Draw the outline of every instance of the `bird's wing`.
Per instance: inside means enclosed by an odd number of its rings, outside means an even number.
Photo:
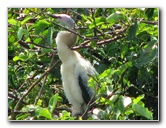
[[[82,93],[82,97],[83,97],[85,103],[88,104],[88,103],[93,95],[94,95],[94,93],[93,89],[88,86],[88,83],[89,75],[93,73],[92,72],[91,70],[95,70],[94,69],[88,61],[83,61],[85,62],[78,62],[75,69],[75,74],[78,80],[78,83],[80,87]]]

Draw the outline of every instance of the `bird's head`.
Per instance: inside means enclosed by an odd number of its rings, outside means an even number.
[[[75,26],[75,22],[74,21],[69,15],[65,14],[47,14],[51,17],[56,19],[54,20],[56,20],[69,27],[69,29],[73,29]]]

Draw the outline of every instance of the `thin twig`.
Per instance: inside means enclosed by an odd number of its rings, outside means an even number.
[[[96,96],[96,92],[98,89],[99,88],[99,85],[100,83],[98,81],[95,77],[89,74],[88,74],[90,77],[92,77],[97,84],[97,88],[95,89],[95,94],[92,97],[88,103],[86,109],[83,114],[81,116],[82,119],[87,114],[88,111],[91,107],[92,106],[92,103],[96,102],[94,100]],[[93,102],[94,101],[94,102]]]
[[[34,104],[36,105],[42,93],[43,88],[46,82],[48,74],[44,77],[44,79],[42,85],[37,96],[35,100],[35,103]],[[55,55],[53,54],[50,64],[49,68],[50,68],[53,62]]]
[[[106,99],[110,99],[114,94],[115,96],[115,92],[120,88],[115,88],[117,89],[114,89],[112,93],[107,96]]]
[[[61,25],[48,20],[47,21],[52,23],[53,24],[57,26],[59,26],[64,29],[70,32],[75,34],[80,37],[84,39],[86,39],[86,37],[81,35],[77,32],[76,32],[73,30],[67,28]]]
[[[31,78],[27,78],[26,81],[17,89],[20,90],[24,85],[25,87],[26,83],[29,83],[29,80],[34,78],[37,74],[38,73],[36,69],[34,72],[30,77]]]
[[[15,96],[10,93],[8,93],[8,97],[10,97],[14,99],[15,100],[19,100],[19,98]],[[27,103],[23,101],[23,104],[27,105],[29,103]]]
[[[81,118],[83,118],[85,116],[89,109],[91,105],[91,104],[95,98],[95,94],[94,94],[90,101],[88,103],[86,109],[82,115],[81,114]]]
[[[48,73],[44,78],[43,82],[41,86],[38,94],[35,100],[34,105],[36,105],[42,93],[44,85],[45,85],[47,79]]]
[[[150,94],[145,92],[137,87],[133,85],[130,87],[132,87],[144,94],[153,98],[159,98],[156,96],[154,96]]]
[[[117,36],[111,39],[104,40],[96,43],[98,45],[100,45],[110,43],[117,40],[125,37],[125,35],[119,35],[121,36]],[[83,45],[79,46],[81,45],[77,46],[71,48],[74,50],[82,48],[87,48],[91,47],[89,43],[88,45],[85,45],[81,46]]]
[[[35,45],[36,46],[43,48],[50,49],[51,49],[51,47],[47,47],[39,44],[37,44],[32,40],[32,36],[36,36],[43,39],[48,45],[50,43],[43,37],[39,35],[30,35],[29,33],[29,37],[31,42],[30,43]]]

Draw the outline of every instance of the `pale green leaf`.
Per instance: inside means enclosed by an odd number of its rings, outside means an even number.
[[[49,103],[48,110],[52,113],[54,110],[56,106],[58,99],[59,94],[57,92],[55,95],[50,98]]]

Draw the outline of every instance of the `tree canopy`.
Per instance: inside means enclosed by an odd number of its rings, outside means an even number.
[[[60,72],[60,61],[57,54],[55,39],[57,34],[60,30],[64,30],[69,31],[66,27],[60,24],[54,19],[48,16],[48,14],[58,14],[62,13],[69,14],[75,21],[77,25],[75,34],[78,35],[77,43],[72,48],[73,50],[77,50],[82,56],[90,61],[94,66],[98,73],[99,74],[89,79],[89,86],[95,87],[95,92],[94,101],[89,103],[87,111],[77,119],[80,120],[159,120],[159,105],[158,94],[159,90],[158,63],[158,32],[159,8],[8,8],[8,120],[75,120],[76,118],[71,116],[70,104],[66,98],[63,90]]]

